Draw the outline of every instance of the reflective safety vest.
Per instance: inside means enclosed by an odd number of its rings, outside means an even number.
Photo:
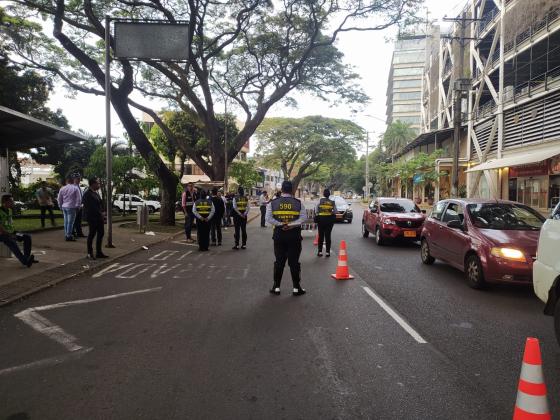
[[[246,196],[237,196],[236,199],[237,210],[241,213],[244,213],[247,209],[248,204],[248,200]]]
[[[275,220],[282,223],[291,223],[299,218],[302,206],[300,200],[293,197],[281,197],[271,201],[270,203],[272,211],[272,215]]]
[[[209,216],[211,212],[212,205],[212,201],[209,199],[200,199],[196,201],[196,209],[198,213],[200,216],[205,218]]]
[[[185,194],[186,198],[185,202],[187,207],[192,207],[197,197],[195,196],[197,195],[193,190],[192,194],[190,191],[186,190],[185,189]]]
[[[335,202],[327,198],[321,198],[319,202],[318,210],[317,216],[322,217],[330,217],[334,215],[335,213]]]

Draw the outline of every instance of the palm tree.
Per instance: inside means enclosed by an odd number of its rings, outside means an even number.
[[[412,128],[410,124],[397,120],[389,125],[384,133],[382,141],[385,148],[391,155],[398,152],[414,139],[417,135],[416,131]]]

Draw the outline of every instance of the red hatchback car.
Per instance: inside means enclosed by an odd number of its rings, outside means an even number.
[[[421,258],[424,264],[432,264],[437,258],[465,272],[469,286],[482,289],[486,282],[532,283],[532,268],[536,253],[540,229],[545,220],[540,214],[531,208],[522,204],[508,201],[473,199],[452,199],[438,202],[424,224],[421,236]]]
[[[403,198],[378,198],[371,202],[368,210],[363,212],[362,227],[362,233],[364,238],[368,237],[370,232],[375,235],[375,240],[378,245],[383,245],[387,240],[402,239],[414,241],[419,241],[425,216],[415,203],[412,200]]]

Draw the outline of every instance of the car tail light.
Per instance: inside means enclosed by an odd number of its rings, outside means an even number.
[[[494,256],[505,259],[515,261],[526,262],[526,258],[522,251],[512,248],[501,248],[495,247],[491,249],[491,254]]]

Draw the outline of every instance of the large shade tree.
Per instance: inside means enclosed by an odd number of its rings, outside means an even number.
[[[185,18],[189,23],[192,36],[188,45],[189,59],[187,63],[165,62],[149,60],[131,61],[122,58],[115,62],[111,86],[112,104],[129,136],[140,153],[160,179],[163,191],[161,223],[174,223],[173,203],[178,179],[162,159],[154,158],[155,151],[131,111],[131,106],[148,113],[166,134],[170,142],[176,144],[173,134],[154,110],[130,98],[135,89],[147,97],[166,100],[178,108],[195,112],[209,141],[207,157],[184,144],[184,152],[213,180],[224,179],[225,160],[231,161],[263,120],[271,107],[297,90],[314,94],[325,99],[334,98],[357,102],[365,99],[356,85],[357,75],[343,61],[343,55],[334,44],[342,32],[380,30],[413,17],[420,0],[341,0],[272,2],[268,0],[231,0],[224,2],[205,0],[146,0],[68,1],[60,0],[13,0],[9,11],[20,17],[36,16],[49,21],[53,36],[37,30],[8,31],[14,41],[11,49],[12,55],[25,64],[56,75],[71,89],[102,96],[106,76],[102,64],[102,50],[105,30],[103,20],[105,14],[126,18],[162,19],[172,23]],[[217,112],[225,98],[244,114],[244,126],[232,140],[232,147],[226,154],[219,135]],[[111,49],[116,45],[111,37]]]
[[[309,116],[301,119],[291,118],[266,118],[257,131],[257,136],[259,141],[258,152],[265,163],[282,171],[284,178],[292,180],[296,189],[302,179],[315,175],[324,167],[331,167],[340,163],[355,161],[355,147],[364,139],[364,133],[361,127],[348,120],[329,118],[318,116]]]

